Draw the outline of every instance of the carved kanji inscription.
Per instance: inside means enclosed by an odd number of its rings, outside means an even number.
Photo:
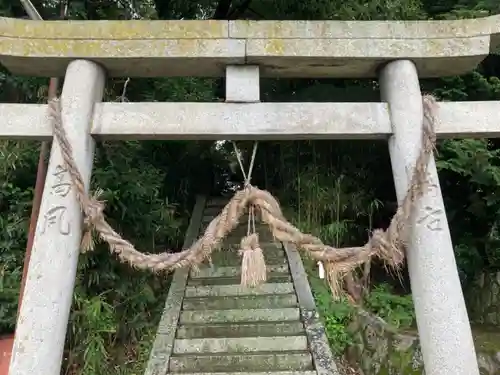
[[[62,197],[66,197],[71,190],[71,183],[68,178],[67,171],[63,166],[57,165],[53,174],[52,174],[55,178],[55,183],[51,187],[51,193]]]
[[[69,223],[66,213],[68,208],[62,205],[51,207],[44,215],[44,220],[42,229],[41,234],[45,234],[46,230],[52,227],[56,227],[59,233],[63,235],[67,235],[70,234],[70,221]]]
[[[418,225],[419,224],[425,225],[429,230],[434,231],[439,231],[443,230],[442,223],[442,219],[444,212],[442,209],[437,209],[430,206],[425,206],[423,209],[423,213],[417,221]]]

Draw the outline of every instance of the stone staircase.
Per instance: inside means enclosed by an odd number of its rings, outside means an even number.
[[[268,271],[267,283],[255,288],[244,288],[240,286],[240,275],[241,259],[237,251],[241,237],[246,234],[246,222],[232,232],[221,250],[212,255],[212,266],[203,264],[198,271],[179,270],[175,273],[145,375],[183,374],[188,375],[322,375],[338,373],[315,309],[314,303],[300,257],[295,249],[276,244],[266,227],[259,225],[257,229],[264,252]],[[219,212],[227,200],[217,199],[206,200],[200,196],[196,205],[186,237],[187,247]]]

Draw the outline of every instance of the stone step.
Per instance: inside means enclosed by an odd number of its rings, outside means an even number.
[[[224,241],[225,243],[238,244],[240,243],[242,238],[247,235],[246,223],[245,226],[240,226],[234,229],[227,234],[227,239]],[[258,232],[260,242],[271,242],[276,241],[272,234],[267,227],[263,226],[256,230],[257,234]],[[208,222],[200,227],[200,233],[204,233],[208,226]]]
[[[267,235],[271,235],[272,237],[272,233],[271,230],[267,224],[263,222],[258,222],[260,223],[255,223],[255,230],[259,236],[259,238],[262,238],[262,236]],[[243,220],[239,223],[241,224],[235,228],[230,232],[234,233],[239,236],[244,236],[248,235],[248,227],[247,220]]]
[[[213,323],[242,323],[274,321],[275,322],[292,321],[296,321],[300,320],[299,308],[280,308],[278,309],[246,309],[242,310],[238,309],[216,310],[198,310],[182,311],[179,320],[180,324]]]
[[[218,256],[212,256],[212,263],[214,266],[225,267],[232,267],[241,266],[242,261],[241,257],[232,256],[228,257]],[[273,266],[288,265],[287,257],[283,256],[281,257],[265,257],[266,266]],[[210,265],[207,258],[203,263],[199,265],[200,268],[209,267]]]
[[[215,278],[211,277],[203,278],[191,278],[187,281],[189,286],[198,285],[232,285],[240,283],[241,276],[235,276],[231,277],[223,277]],[[291,275],[282,273],[268,273],[267,278],[267,283],[291,283]]]
[[[224,242],[221,244],[219,249],[215,250],[212,254],[213,256],[219,253],[229,254],[237,256],[239,258],[241,258],[241,255],[239,255],[239,250],[241,249],[241,245],[238,238],[229,238],[227,239],[234,242],[228,243]],[[278,254],[281,255],[285,254],[283,246],[279,243],[275,243],[271,241],[272,242],[260,242],[260,248],[262,249],[264,256],[274,256]]]
[[[170,358],[169,365],[169,371],[175,373],[183,373],[203,370],[206,372],[228,372],[232,374],[240,372],[267,372],[292,370],[293,371],[310,371],[314,369],[311,354],[308,352],[289,352],[285,353],[263,352],[248,354],[216,354],[178,355],[174,355]]]
[[[267,337],[223,338],[182,339],[175,340],[173,350],[173,354],[208,353],[244,353],[264,351],[274,351],[278,352],[289,351],[306,351],[308,347],[307,339],[305,335],[299,336],[283,336]]]
[[[242,236],[247,235],[247,229],[248,231],[247,223],[247,219],[243,220],[240,220],[239,225],[230,232],[232,234],[234,233],[238,235],[238,236]],[[256,231],[260,236],[260,234],[271,233],[269,229],[268,225],[262,222],[258,222],[260,223],[256,223]],[[205,230],[208,226],[208,225],[212,220],[213,218],[206,217],[205,222],[199,227]]]
[[[234,266],[241,265],[242,259],[242,255],[240,255],[238,249],[234,248],[230,249],[225,249],[214,251],[211,256],[212,262],[215,265],[220,267],[223,266]],[[287,263],[287,260],[285,251],[274,246],[263,249],[264,258],[267,265],[281,265]]]
[[[220,277],[232,277],[241,275],[241,267],[226,267],[214,266],[213,268],[205,266],[200,266],[199,270],[192,270],[190,274],[190,278],[206,278],[211,277],[215,278]],[[289,274],[290,272],[288,265],[269,265],[266,267],[269,275],[270,272],[285,273]]]
[[[201,297],[224,296],[260,295],[277,294],[288,294],[294,292],[294,288],[293,283],[266,283],[253,287],[246,287],[239,285],[223,285],[201,286],[186,286],[185,297]]]
[[[251,337],[286,336],[302,335],[305,331],[302,321],[289,321],[287,322],[269,322],[241,323],[229,324],[225,323],[203,324],[191,324],[179,326],[176,333],[176,337],[180,339],[201,338],[212,338]]]
[[[295,293],[291,293],[287,294],[264,295],[246,296],[235,296],[213,297],[198,297],[184,298],[182,309],[186,310],[214,310],[237,309],[274,308],[296,307],[298,303]]]
[[[181,375],[317,375],[317,371],[273,371],[272,373],[266,372],[219,372],[215,373],[211,372],[209,373],[205,372],[201,373],[184,373]]]
[[[221,211],[223,207],[220,207],[218,211],[214,214],[210,213],[203,213],[202,221],[202,225],[204,224],[206,225],[214,219]],[[248,222],[248,215],[245,213],[239,220],[240,225],[245,225],[246,228],[246,226]],[[262,224],[262,223],[260,219],[256,220],[256,225],[258,224]]]
[[[229,202],[230,198],[226,197],[212,197],[207,200],[205,204],[205,209],[211,207],[223,207]]]
[[[226,239],[222,242],[223,246],[231,247],[235,247],[239,248],[241,243],[242,238],[246,236],[246,230],[245,233],[240,234],[236,233],[230,233]],[[271,233],[265,233],[259,232],[259,242],[261,245],[261,249],[263,244],[271,244],[275,247],[279,247],[279,241],[274,242],[275,240]]]
[[[219,205],[214,205],[209,207],[205,207],[203,211],[203,215],[205,216],[209,216],[214,217],[220,214],[220,213],[225,206],[225,204],[217,204]]]
[[[201,228],[204,230],[216,215],[210,215],[204,214],[202,218],[202,224]]]

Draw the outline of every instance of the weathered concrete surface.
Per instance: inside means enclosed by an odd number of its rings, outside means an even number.
[[[246,65],[244,66],[228,66],[226,69],[226,88],[225,99],[227,103],[231,102],[236,103],[245,103],[260,102],[260,73],[259,66]]]
[[[183,355],[172,357],[169,366],[170,373],[189,372],[194,372],[200,369],[211,372],[223,372],[230,368],[234,369],[233,374],[240,372],[269,371],[272,375],[274,371],[295,370],[299,370],[306,371],[313,370],[313,366],[311,354],[305,350],[301,352],[282,352],[247,354],[233,353],[235,354]]]
[[[217,297],[224,296],[258,295],[264,295],[287,294],[294,291],[294,287],[292,283],[265,283],[255,287],[244,287],[239,284],[233,285],[213,285],[191,286],[187,287],[185,294],[188,297],[206,297],[213,296]]]
[[[229,324],[225,323],[196,325],[183,325],[179,326],[176,337],[180,339],[189,338],[205,338],[209,337],[214,338],[220,337],[224,338],[239,337],[257,337],[280,336],[292,336],[304,334],[304,326],[302,322],[298,321],[287,321],[283,322],[269,322],[243,323]]]
[[[200,353],[238,353],[266,351],[274,351],[278,348],[283,351],[306,351],[308,347],[307,339],[305,335],[298,335],[294,336],[246,337],[220,338],[176,339],[173,353],[179,354]]]
[[[277,21],[273,20],[263,21],[247,20],[229,21],[229,36],[233,38],[264,39],[309,39],[322,38],[329,39],[333,38],[346,39],[375,39],[395,37],[399,39],[418,39],[423,37],[432,38],[446,38],[482,36],[500,36],[500,16],[496,15],[481,18],[444,21],[440,20],[410,21],[316,21],[299,20],[295,21]]]
[[[226,267],[208,268],[204,268],[197,270],[192,270],[190,274],[191,278],[203,278],[212,277],[212,278],[241,276],[241,267],[239,266],[237,267]],[[268,272],[289,273],[288,265],[277,265],[275,266],[270,266],[266,267]]]
[[[34,76],[62,76],[69,60],[76,58],[91,59],[103,65],[111,76],[225,76],[225,66],[233,64],[260,64],[262,76],[301,77],[376,77],[376,69],[381,63],[395,59],[413,59],[422,77],[462,74],[471,70],[495,48],[500,44],[500,15],[471,20],[430,21],[207,21],[34,21],[0,18],[0,62],[15,74],[26,74]]]
[[[411,216],[409,225],[411,229],[408,234],[406,254],[417,323],[421,341],[426,375],[452,374],[457,375],[479,375],[474,345],[458,272],[447,218],[434,158],[432,155],[429,159],[426,181],[428,189],[418,201],[416,207],[416,214]],[[389,149],[397,199],[400,204],[408,192],[410,181],[409,174],[414,170],[416,161],[421,150],[422,124],[424,113],[418,75],[415,65],[410,61],[401,60],[388,63],[381,72],[380,82],[382,99],[389,103],[394,130],[394,134],[389,140]]]
[[[211,277],[203,278],[191,278],[188,283],[189,286],[196,285],[227,285],[236,284],[240,283],[240,277],[232,276],[234,277],[225,277],[215,278]],[[291,275],[284,273],[279,273],[267,272],[267,282],[272,283],[276,283],[291,282]]]
[[[105,140],[190,139],[236,139],[257,140],[288,139],[386,139],[392,134],[392,130],[387,103],[254,103],[250,104],[226,103],[98,103],[95,108],[91,133],[95,138]],[[478,101],[476,102],[440,102],[438,116],[439,122],[436,131],[439,138],[491,138],[500,137],[497,115],[500,111],[500,101]],[[52,140],[52,132],[47,112],[47,105],[33,104],[0,104],[0,138]]]
[[[248,322],[268,322],[273,321],[277,322],[290,321],[298,321],[300,317],[298,308],[281,308],[277,309],[242,309],[220,310],[200,310],[182,311],[179,321],[181,324],[206,323],[225,323]]]
[[[60,375],[66,334],[79,258],[83,223],[81,209],[72,186],[68,172],[64,164],[59,144],[55,141],[52,146],[45,184],[26,281],[23,300],[19,315],[9,373],[17,375],[30,375],[35,374]],[[62,92],[62,120],[69,142],[72,147],[75,164],[81,174],[85,190],[90,182],[94,154],[94,142],[88,132],[92,120],[93,106],[102,99],[104,84],[104,73],[100,67],[89,61],[76,60],[69,65]]]

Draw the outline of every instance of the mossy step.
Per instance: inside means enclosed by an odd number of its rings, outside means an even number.
[[[202,218],[202,224],[206,225],[214,219],[221,212],[223,207],[220,207],[216,213],[206,212],[204,211]],[[246,226],[248,222],[248,214],[245,213],[245,214],[240,217],[239,222],[240,225],[244,225]],[[263,223],[259,220],[257,220],[255,225],[260,225]]]
[[[210,207],[217,206],[222,207],[226,205],[229,202],[230,198],[228,197],[219,196],[217,197],[211,197],[206,200],[205,207]]]
[[[215,250],[212,254],[213,256],[219,253],[235,255],[241,258],[241,255],[239,255],[239,251],[241,248],[239,241],[234,241],[234,243],[225,243],[225,242],[221,244],[219,249]],[[284,249],[281,243],[276,243],[272,242],[261,242],[260,247],[262,250],[264,255],[280,255],[284,254]],[[230,238],[229,238],[229,240],[235,240]]]
[[[212,257],[212,263],[214,266],[225,267],[241,266],[242,261],[242,257],[238,254],[234,253],[228,253],[224,254],[220,253],[215,253]],[[288,261],[286,257],[284,251],[282,255],[275,254],[277,255],[270,254],[264,255],[266,266],[273,265],[287,265]],[[206,261],[208,265],[209,264],[207,259]]]
[[[202,278],[215,277],[213,278],[222,277],[232,277],[241,275],[241,267],[220,267],[222,266],[206,267],[208,266],[201,267],[198,270],[192,269],[190,273],[190,278]],[[273,272],[280,273],[285,273],[289,274],[290,272],[288,265],[269,265],[266,267],[268,274]]]
[[[300,335],[305,332],[304,324],[300,321],[289,321],[287,322],[266,322],[244,323],[236,323],[232,324],[222,323],[204,324],[204,323],[184,325],[179,326],[176,333],[176,337],[180,339],[201,338],[220,338],[243,337],[289,336]]]
[[[231,296],[254,295],[283,294],[288,294],[294,292],[294,288],[293,283],[266,283],[253,287],[245,287],[237,284],[235,285],[223,285],[201,286],[186,286],[185,297],[199,297],[222,296]]]
[[[181,375],[317,375],[317,371],[274,371],[272,372],[225,372],[209,373],[205,372],[201,373],[184,373]]]
[[[242,261],[242,255],[240,255],[238,249],[224,249],[213,252],[211,256],[212,264],[216,266],[234,266],[241,265]],[[266,265],[282,265],[287,263],[287,259],[285,251],[281,249],[274,247],[268,247],[267,249],[263,249],[263,253]]]
[[[235,296],[213,297],[200,297],[184,298],[182,309],[186,310],[210,310],[239,309],[272,308],[277,308],[296,307],[298,304],[297,298],[295,293],[291,293],[287,294],[264,295],[244,296]]]
[[[305,351],[308,347],[307,339],[304,334],[299,336],[252,337],[238,338],[211,338],[189,339],[177,339],[174,341],[173,354],[203,353],[244,353],[264,351],[273,351],[277,352],[294,351]]]
[[[213,218],[217,216],[221,213],[224,208],[224,205],[221,205],[217,206],[205,207],[203,210],[203,216],[207,218]],[[245,211],[240,219],[240,223],[245,223],[245,225],[247,224],[248,220],[248,211]],[[255,218],[255,224],[260,223],[262,222],[258,213]]]
[[[213,323],[229,323],[227,324],[242,322],[242,323],[259,322],[269,322],[273,321],[277,322],[290,321],[296,321],[300,319],[299,308],[280,308],[278,309],[247,309],[243,310],[239,309],[217,310],[198,310],[182,311],[179,320],[180,324]]]
[[[248,227],[246,219],[245,221],[240,221],[239,225],[230,232],[229,231],[230,236],[234,234],[239,237],[246,236],[248,232]],[[270,230],[268,225],[264,223],[256,223],[255,229],[258,234],[271,234]],[[207,219],[206,223],[201,226],[201,228],[206,229],[206,228],[211,220]]]
[[[285,353],[265,352],[260,352],[249,354],[216,354],[178,355],[174,355],[170,358],[169,365],[169,372],[180,373],[202,371],[207,372],[228,372],[234,374],[240,372],[284,371],[288,370],[297,371],[310,371],[314,369],[311,354],[308,352],[289,352]]]
[[[224,247],[238,248],[240,247],[241,241],[246,235],[246,231],[240,235],[240,234],[232,232],[226,237],[222,243]],[[281,246],[279,242],[275,239],[271,233],[267,232],[258,232],[259,236],[259,242],[262,248],[262,244],[271,244],[275,247]]]
[[[212,265],[215,267],[235,267],[240,266],[241,268],[242,259],[241,257],[231,256],[229,258],[225,258],[216,256],[217,257],[212,257]],[[288,261],[286,257],[282,256],[283,257],[265,257],[266,266],[283,266],[288,265]],[[210,267],[210,264],[207,258],[199,267],[201,268]]]
[[[247,235],[246,223],[245,226],[240,226],[234,229],[228,233],[226,238],[225,243],[238,244],[242,241],[240,240]],[[259,240],[262,244],[262,242],[271,242],[276,241],[272,234],[269,230],[267,226],[259,226],[256,230],[256,232],[259,236]],[[208,225],[209,219],[208,222],[200,227],[200,233],[204,233]]]
[[[239,235],[247,235],[248,231],[248,219],[246,220],[240,220],[240,222],[238,226],[231,231],[231,233],[236,233]],[[271,233],[269,227],[269,225],[264,222],[260,221],[259,221],[255,223],[255,228],[256,232],[260,234],[263,233]]]
[[[213,278],[213,277],[189,279],[188,284],[189,286],[198,285],[232,285],[240,283],[241,276],[234,276],[232,277],[225,277]],[[267,283],[287,283],[291,282],[291,275],[282,273],[268,273],[267,278]]]

